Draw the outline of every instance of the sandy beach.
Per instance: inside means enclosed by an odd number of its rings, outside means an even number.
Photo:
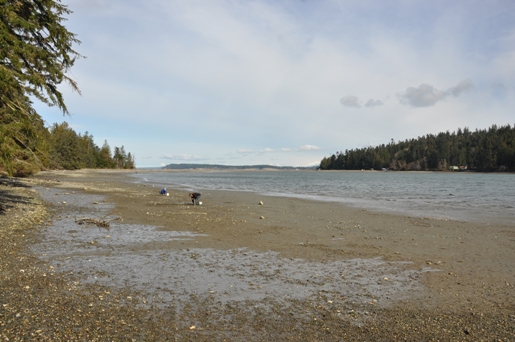
[[[0,260],[0,340],[142,340],[213,341],[393,341],[397,340],[436,341],[515,341],[515,224],[474,223],[393,215],[347,207],[342,204],[263,196],[251,193],[223,191],[202,191],[202,206],[193,206],[187,192],[169,189],[169,196],[159,195],[160,188],[131,183],[126,171],[45,171],[29,179],[0,179]],[[110,223],[110,228],[76,223],[81,217]]]

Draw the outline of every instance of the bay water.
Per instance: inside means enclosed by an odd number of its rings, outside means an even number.
[[[392,213],[410,216],[496,223],[511,224],[515,223],[515,174],[459,172],[425,172],[317,171],[162,171],[132,174],[135,182],[176,189],[202,192],[213,190],[246,191],[268,196],[282,196],[321,201],[340,202],[350,206],[375,211]]]

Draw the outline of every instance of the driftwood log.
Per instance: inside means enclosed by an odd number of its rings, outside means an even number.
[[[120,217],[113,218],[109,220],[104,220],[105,216],[100,219],[90,218],[77,218],[76,217],[75,222],[80,225],[87,224],[91,224],[95,225],[99,227],[108,228],[110,227],[110,222],[114,220],[118,220],[119,218]]]

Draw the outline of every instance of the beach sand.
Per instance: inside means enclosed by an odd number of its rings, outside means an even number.
[[[80,171],[44,172],[0,189],[0,199],[4,209],[0,214],[1,248],[0,339],[126,340],[261,341],[440,340],[444,341],[515,340],[515,225],[508,226],[496,223],[475,223],[394,215],[353,208],[340,204],[226,191],[202,191],[202,206],[193,206],[187,192],[169,189],[169,196],[159,195],[160,187],[130,183],[127,171]],[[88,217],[111,222],[110,229],[77,224],[75,219]]]

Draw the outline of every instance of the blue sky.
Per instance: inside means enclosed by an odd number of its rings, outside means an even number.
[[[211,163],[231,165],[265,164],[299,166],[313,165],[336,151],[371,146],[464,127],[483,129],[493,125],[515,124],[515,1],[507,1],[327,0],[179,0],[62,0],[73,11],[65,25],[83,42],[75,48],[87,58],[78,60],[69,75],[80,84],[81,96],[65,85],[60,86],[72,117],[64,117],[57,108],[36,103],[35,107],[48,124],[66,121],[77,131],[91,133],[100,147],[106,139],[111,147],[122,146],[135,155],[138,168],[175,163]]]

